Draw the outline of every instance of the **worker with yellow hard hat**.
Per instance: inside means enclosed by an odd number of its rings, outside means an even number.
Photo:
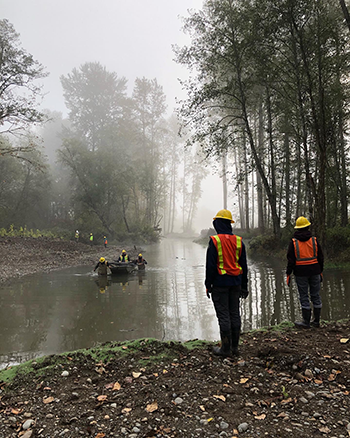
[[[324,261],[324,258],[321,246],[316,238],[311,233],[309,228],[311,224],[309,220],[303,216],[299,216],[296,220],[294,235],[288,247],[287,258],[288,262],[286,271],[287,279],[287,285],[290,286],[290,274],[294,273],[297,285],[302,314],[302,321],[294,322],[297,328],[320,327],[320,318],[322,303],[320,295],[320,291]],[[310,298],[313,305],[313,311],[314,319],[310,324],[312,310],[311,312]]]
[[[133,261],[138,267],[138,270],[145,270],[145,266],[147,263],[147,261],[143,258],[142,253],[139,253],[137,259]]]
[[[101,257],[96,265],[94,269],[94,273],[98,268],[98,275],[107,275],[108,271],[109,264],[105,259],[104,257]]]
[[[208,298],[212,298],[220,329],[221,347],[213,347],[213,353],[222,356],[238,355],[238,348],[241,325],[239,298],[247,298],[248,294],[248,272],[245,246],[241,237],[233,234],[231,224],[234,223],[231,212],[226,209],[221,209],[213,219],[213,225],[217,233],[215,236],[211,236],[206,257],[206,273],[205,284]]]
[[[121,262],[126,263],[124,262],[129,262],[130,260],[128,255],[125,249],[123,249],[119,257],[118,261]]]

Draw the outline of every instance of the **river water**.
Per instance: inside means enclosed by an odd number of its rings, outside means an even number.
[[[148,263],[146,271],[133,273],[122,277],[100,278],[92,272],[93,266],[81,266],[45,274],[37,274],[25,277],[5,287],[0,288],[0,367],[30,359],[38,356],[89,347],[108,341],[120,341],[145,337],[167,340],[173,339],[182,341],[196,338],[210,340],[219,339],[219,330],[212,302],[206,297],[204,285],[205,254],[207,249],[188,240],[164,239],[160,244],[147,247],[143,254]],[[294,279],[290,288],[285,285],[285,260],[255,260],[248,250],[249,282],[249,297],[241,303],[242,331],[277,324],[285,320],[293,321],[300,316],[296,285]],[[333,320],[350,317],[350,271],[332,269],[325,272],[321,294],[323,302],[322,319]]]

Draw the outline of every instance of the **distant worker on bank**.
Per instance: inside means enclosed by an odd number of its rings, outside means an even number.
[[[79,238],[79,232],[77,229],[75,232],[75,240],[78,244]]]
[[[238,349],[241,326],[240,308],[239,299],[248,297],[248,272],[245,246],[241,237],[233,234],[231,224],[234,223],[230,210],[223,209],[218,212],[213,221],[213,225],[218,235],[210,237],[206,258],[206,272],[205,285],[208,298],[211,296],[215,309],[220,329],[221,347],[213,347],[213,354],[225,357],[239,354]]]
[[[145,268],[145,264],[146,266],[147,262],[143,257],[141,253],[137,255],[139,256],[138,257],[134,262],[138,267],[139,270],[144,270]]]
[[[94,269],[94,273],[98,268],[98,275],[105,275],[105,277],[108,273],[108,270],[109,264],[105,259],[104,257],[101,257],[96,265]]]
[[[108,237],[104,236],[104,247],[107,248],[108,240],[107,242],[107,238]]]
[[[129,262],[130,260],[128,255],[125,249],[123,249],[121,255],[120,253],[119,260],[117,261],[122,262]]]
[[[89,238],[90,242],[90,246],[94,245],[93,244],[93,238],[94,240],[93,235],[91,232]]]
[[[312,313],[309,297],[309,293],[313,307],[313,314],[314,318],[311,324],[314,327],[319,327],[322,304],[320,293],[320,289],[323,278],[323,273],[324,258],[322,249],[316,237],[313,237],[309,229],[311,224],[306,217],[301,216],[297,218],[295,228],[296,230],[288,248],[287,257],[288,262],[286,271],[287,277],[287,285],[290,286],[290,275],[294,272],[299,294],[303,320],[294,324],[298,328],[310,328],[311,313]]]

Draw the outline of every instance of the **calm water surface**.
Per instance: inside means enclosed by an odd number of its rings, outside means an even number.
[[[116,340],[120,341],[144,337],[153,337],[166,340],[173,339],[182,341],[195,338],[213,340],[219,337],[218,325],[211,300],[206,297],[204,285],[205,248],[186,240],[176,240],[164,239],[161,244],[148,247],[144,253],[148,264],[145,272],[130,274],[126,277],[113,277],[102,279],[92,272],[93,266],[76,267],[46,274],[28,276],[0,289],[0,366],[17,363],[37,356],[90,347],[102,342]],[[249,257],[249,298],[241,303],[243,330],[276,324],[284,320],[293,320],[300,316],[295,281],[289,289],[285,284],[285,261],[255,260]],[[350,272],[343,270],[330,270],[325,272],[321,293],[323,301],[322,319],[333,319],[350,318]]]

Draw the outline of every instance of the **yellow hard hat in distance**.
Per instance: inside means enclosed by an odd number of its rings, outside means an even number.
[[[122,253],[126,253],[126,250],[124,249],[123,248]]]
[[[299,229],[307,227],[311,225],[311,223],[305,217],[301,216],[297,218],[295,227],[293,228],[298,229]]]
[[[105,262],[105,258],[103,257],[101,257],[99,261],[102,263]]]
[[[212,219],[225,219],[230,220],[231,223],[235,223],[234,222],[232,218],[232,215],[230,211],[226,209],[223,209],[219,211],[218,212],[214,218]]]
[[[141,252],[140,254],[138,254],[139,257],[143,257],[142,256]]]

